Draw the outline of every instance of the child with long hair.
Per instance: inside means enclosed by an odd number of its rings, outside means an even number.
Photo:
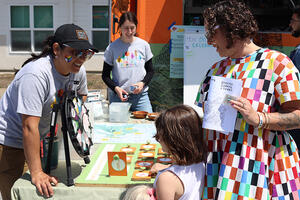
[[[204,183],[205,165],[207,150],[206,143],[203,136],[202,125],[200,118],[196,111],[188,105],[178,105],[163,111],[155,121],[157,132],[155,136],[156,140],[161,144],[163,151],[171,155],[173,162],[171,165],[164,165],[157,163],[152,167],[151,172],[158,172],[153,186],[155,193],[156,199],[162,200],[166,199],[195,200],[199,200],[202,195]],[[149,195],[149,199],[153,199],[151,195]],[[133,197],[130,199],[138,199]]]

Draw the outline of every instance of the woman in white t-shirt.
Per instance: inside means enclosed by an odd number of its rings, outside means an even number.
[[[137,110],[152,112],[152,107],[148,95],[148,85],[152,78],[154,73],[152,62],[153,55],[151,51],[150,46],[146,41],[140,38],[136,37],[137,19],[135,15],[131,12],[127,12],[122,14],[119,21],[119,29],[122,36],[108,46],[104,54],[104,61],[102,77],[103,80],[110,89],[109,100],[111,102],[118,102],[127,101],[132,104],[130,110],[134,111]],[[111,71],[112,73],[112,79],[111,76]]]

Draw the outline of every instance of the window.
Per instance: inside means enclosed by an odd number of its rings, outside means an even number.
[[[11,24],[10,25],[11,47],[11,52],[30,52],[41,51],[43,46],[43,41],[50,35],[54,34],[53,23],[53,6],[33,6],[26,5],[22,6],[11,6],[10,9]]]
[[[109,33],[110,35],[109,28],[109,23],[110,19],[109,14],[109,7],[107,6],[93,6],[92,9],[92,42],[95,47],[97,47],[100,52],[106,51],[105,50],[109,43]]]
[[[289,23],[292,12],[293,5],[300,5],[300,0],[283,0],[285,1],[279,0],[243,0],[251,9],[258,23],[259,29],[261,31],[284,32],[288,31]],[[201,23],[199,24],[203,24],[202,14],[204,9],[208,6],[220,1],[221,0],[185,0],[185,9],[184,24],[188,25],[193,24],[193,20],[196,17],[200,17]]]

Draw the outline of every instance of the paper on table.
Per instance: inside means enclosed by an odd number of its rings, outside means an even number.
[[[227,103],[229,96],[232,100],[235,97],[240,97],[242,85],[242,80],[231,79],[223,77],[216,76],[212,76],[210,82],[210,86],[209,88],[207,100],[204,105],[204,114],[203,123],[202,127],[206,129],[215,130],[227,134],[234,131],[235,121],[236,123],[237,111],[231,105]]]

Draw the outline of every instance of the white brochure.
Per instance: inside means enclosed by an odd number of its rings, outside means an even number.
[[[228,102],[229,99],[235,99],[240,97],[242,86],[242,81],[240,80],[233,79],[222,77],[216,76],[212,76],[210,82],[210,87],[209,87],[207,100],[204,105],[204,109],[203,128],[207,129],[214,130],[227,134],[234,131],[235,121],[236,123],[237,112]]]

